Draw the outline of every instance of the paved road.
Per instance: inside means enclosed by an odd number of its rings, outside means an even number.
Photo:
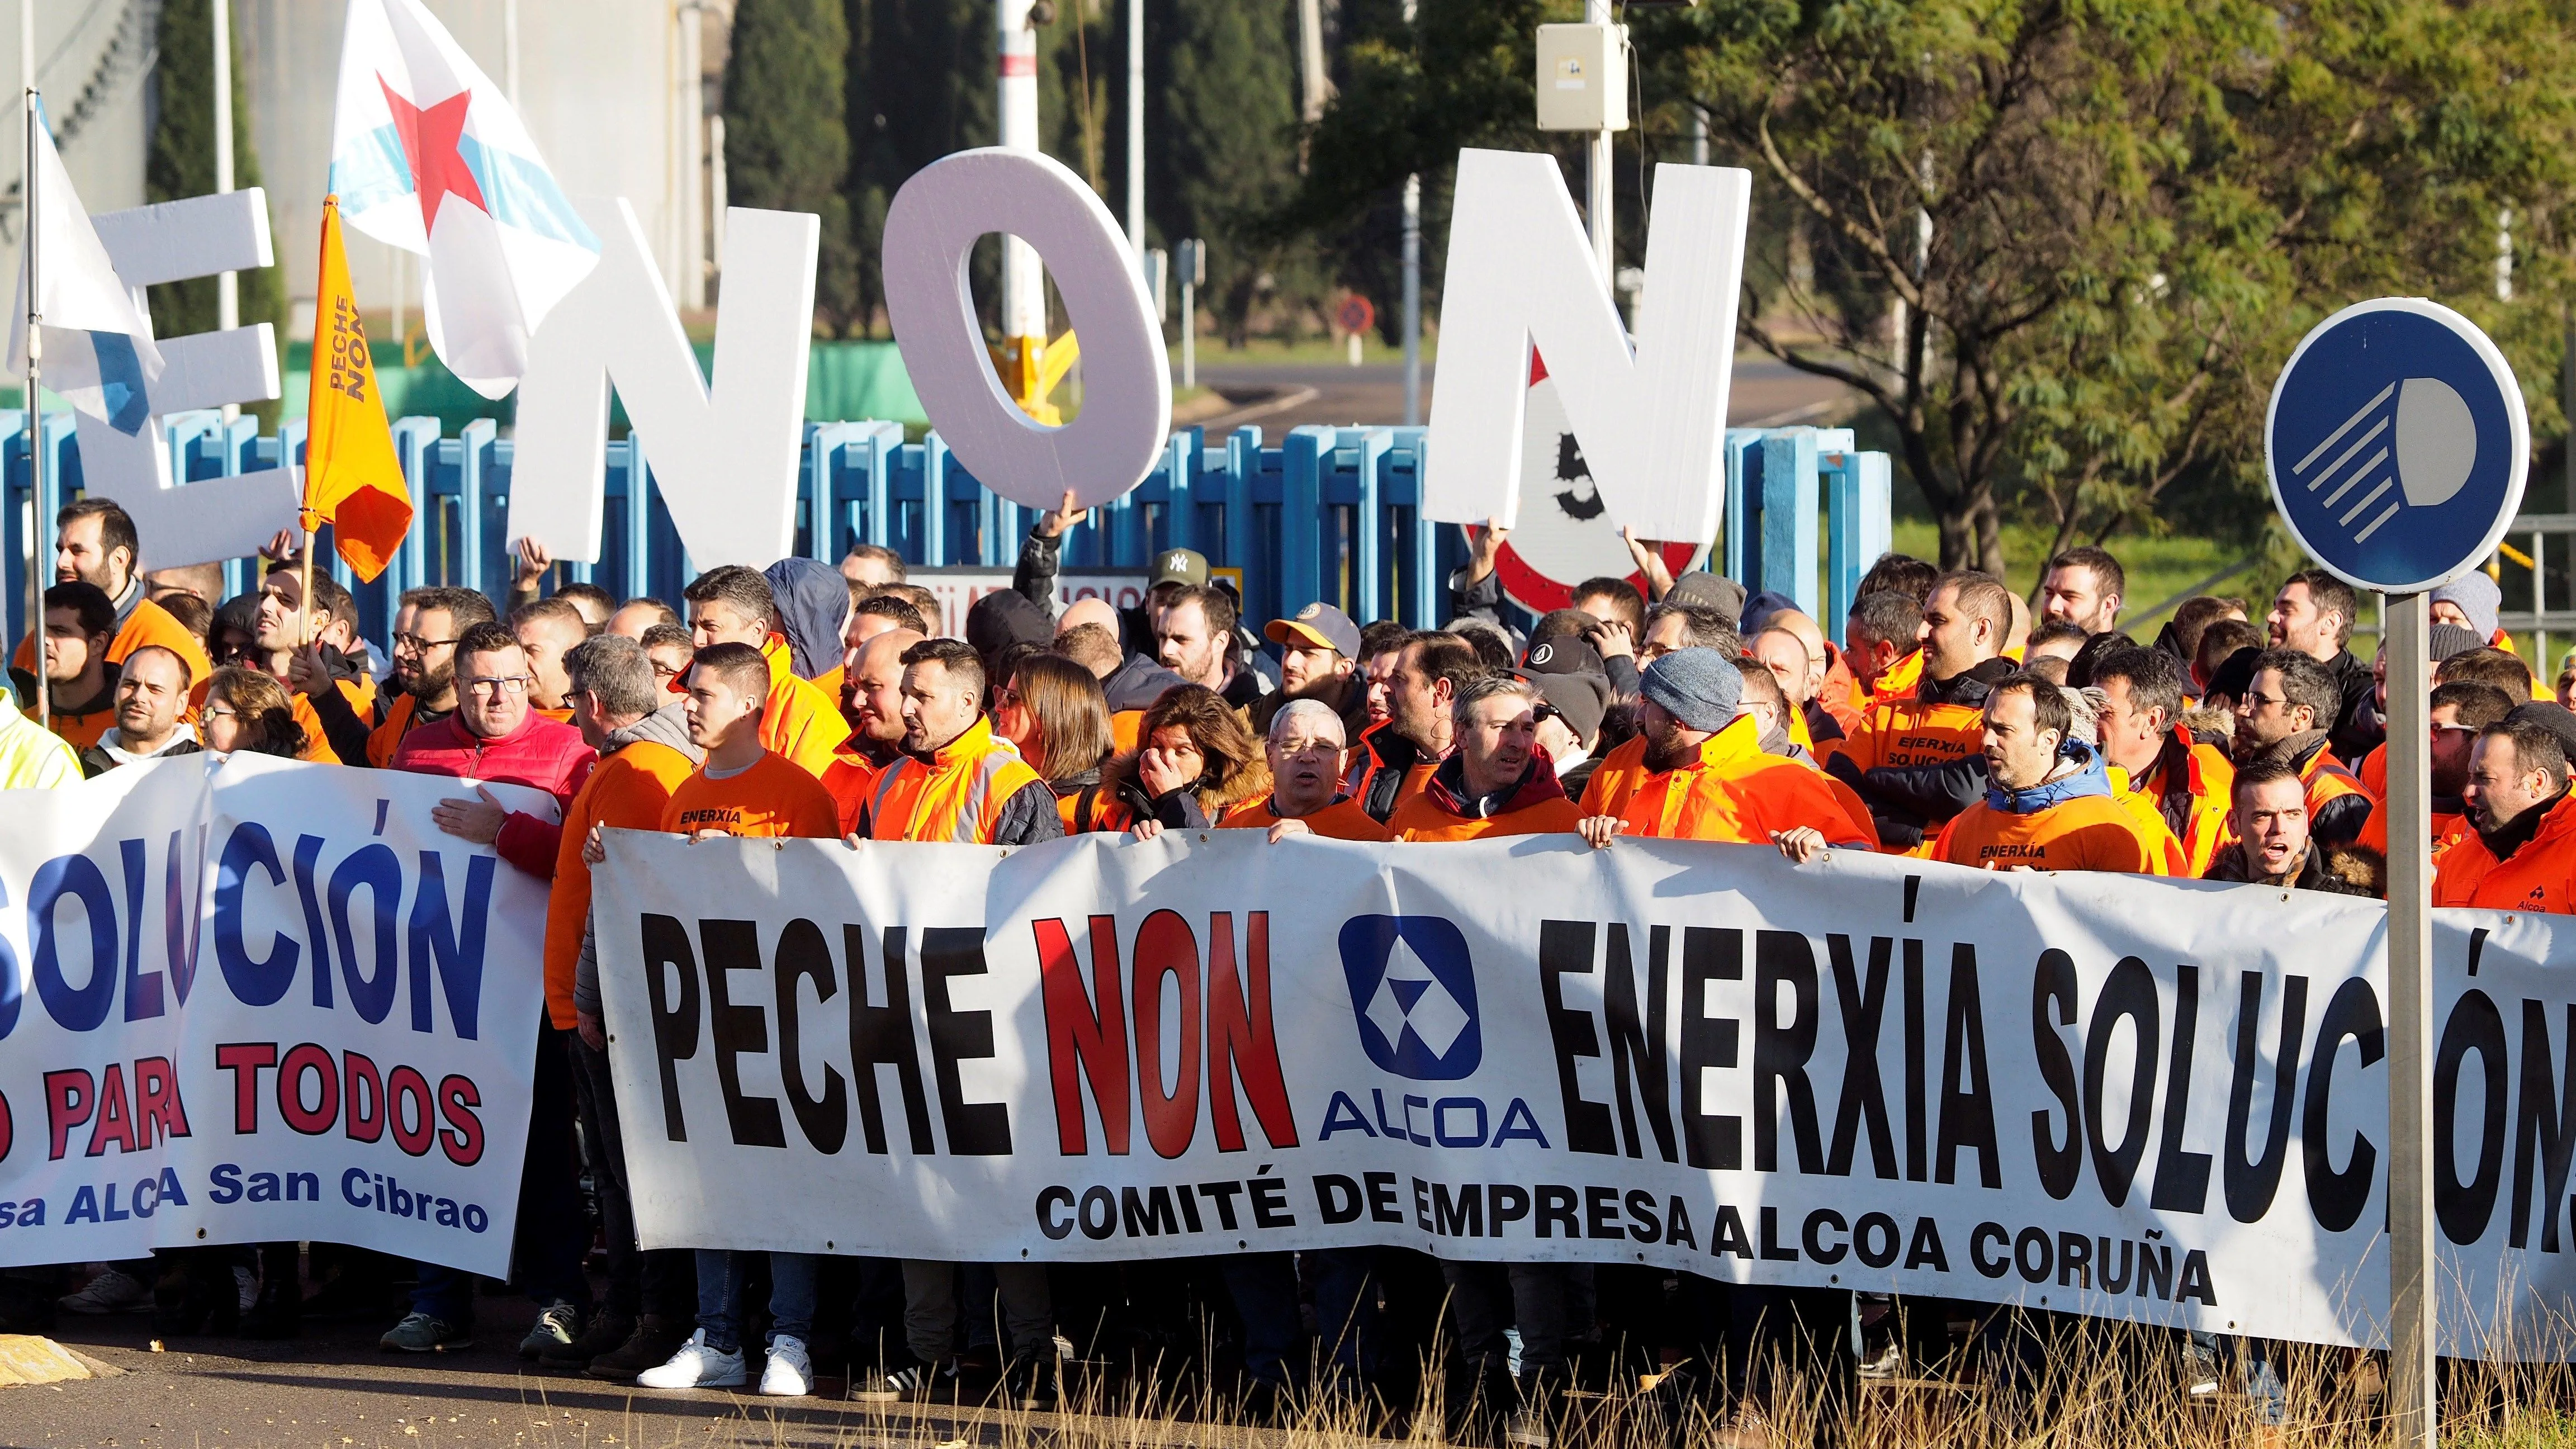
[[[535,1372],[513,1352],[533,1310],[512,1300],[482,1299],[481,1347],[450,1355],[386,1355],[375,1350],[379,1325],[308,1326],[305,1338],[285,1345],[213,1339],[176,1341],[169,1353],[150,1352],[146,1318],[67,1320],[54,1337],[127,1373],[51,1386],[0,1388],[0,1444],[15,1449],[99,1446],[121,1449],[411,1449],[417,1446],[505,1446],[509,1449],[560,1449],[769,1446],[945,1446],[1026,1442],[1000,1415],[854,1403],[840,1397],[841,1381],[825,1379],[830,1396],[784,1401],[741,1391],[657,1392]],[[1053,1425],[1064,1432],[1058,1449],[1126,1449],[1163,1438],[1155,1425],[1110,1418],[1011,1415],[1009,1421]],[[1264,1439],[1203,1425],[1180,1425],[1179,1434],[1203,1445]]]
[[[1273,434],[1301,424],[1397,424],[1403,420],[1403,376],[1400,362],[1369,362],[1358,368],[1327,365],[1233,365],[1201,358],[1199,382],[1247,404],[1206,424],[1212,434],[1251,422]],[[1729,422],[1738,425],[1778,425],[1809,420],[1836,409],[1847,411],[1855,395],[1837,383],[1797,371],[1768,358],[1742,356],[1736,362],[1729,411]],[[1425,366],[1424,407],[1428,412],[1434,368]]]

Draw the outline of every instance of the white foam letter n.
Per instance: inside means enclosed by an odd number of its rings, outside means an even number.
[[[532,341],[520,390],[507,531],[509,539],[535,538],[561,560],[597,560],[601,550],[606,438],[612,380],[691,561],[699,568],[728,563],[763,568],[792,550],[819,234],[815,215],[733,208],[726,213],[727,276],[719,310],[712,387],[701,371],[630,205],[622,199],[579,203],[584,219],[603,242],[600,263],[547,317]]]
[[[1724,438],[1751,173],[1735,168],[1657,165],[1637,342],[1633,352],[1553,156],[1465,148],[1460,154],[1441,309],[1439,375],[1429,427],[1424,515],[1448,523],[1513,522],[1519,498],[1524,414],[1533,345],[1543,358],[1610,516],[1643,539],[1705,541],[1714,538],[1723,496]]]

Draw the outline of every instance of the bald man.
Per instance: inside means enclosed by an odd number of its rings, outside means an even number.
[[[881,768],[899,755],[906,729],[901,710],[902,653],[926,637],[921,632],[899,627],[879,633],[848,653],[844,662],[848,693],[847,715],[853,732],[847,751],[864,757],[872,767]]]
[[[1786,630],[1796,637],[1809,658],[1805,707],[1820,708],[1835,720],[1835,735],[1847,734],[1863,713],[1853,701],[1852,671],[1812,617],[1797,609],[1784,609],[1774,612],[1766,622],[1766,627]]]
[[[1795,631],[1775,621],[1747,644],[1748,654],[1778,683],[1784,705],[1792,712],[1789,728],[1791,738],[1813,753],[1820,744],[1843,739],[1841,724],[1817,702],[1812,693],[1823,674],[1808,646],[1799,639]]]
[[[1116,609],[1107,600],[1093,596],[1075,600],[1057,620],[1055,634],[1059,640],[1069,631],[1086,623],[1098,623],[1117,633],[1121,626]]]

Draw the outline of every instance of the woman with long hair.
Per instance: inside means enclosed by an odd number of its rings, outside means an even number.
[[[1114,791],[1103,788],[1102,771],[1114,750],[1105,694],[1089,669],[1059,655],[1040,652],[1020,656],[1008,680],[994,691],[994,731],[1015,744],[1024,759],[1055,790],[1067,833],[1124,829],[1130,822]]]
[[[1138,729],[1139,748],[1110,762],[1106,773],[1121,802],[1132,812],[1140,833],[1151,835],[1144,825],[1185,829],[1209,828],[1232,806],[1266,797],[1272,783],[1261,747],[1221,696],[1203,686],[1186,684],[1169,689],[1147,709]]]
[[[283,686],[266,672],[230,665],[216,669],[209,680],[205,702],[200,711],[202,736],[205,749],[219,755],[246,752],[300,759],[306,743],[304,730],[294,717],[292,703]]]

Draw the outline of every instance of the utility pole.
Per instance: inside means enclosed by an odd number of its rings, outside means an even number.
[[[675,147],[673,213],[676,219],[674,258],[679,305],[686,308],[703,308],[706,300],[706,236],[709,221],[704,207],[704,168],[705,134],[702,45],[704,19],[709,7],[698,0],[684,0],[677,6],[676,69],[671,97]]]
[[[211,0],[214,128],[214,191],[221,194],[234,190],[233,96],[232,92],[230,0]],[[239,326],[237,273],[226,271],[217,276],[217,329],[228,330]],[[237,414],[237,405],[226,405],[225,413],[228,420]]]
[[[1614,132],[1608,121],[1624,121],[1624,116],[1605,118],[1605,126],[1592,134],[1587,146],[1587,225],[1598,269],[1605,283],[1613,280],[1615,265],[1615,240],[1613,228]],[[1606,27],[1612,26],[1612,0],[1585,0],[1585,24]],[[1625,67],[1615,45],[1607,63],[1614,67]],[[1604,76],[1601,82],[1606,93],[1615,89],[1610,77]]]
[[[1003,372],[1006,390],[1025,407],[1040,400],[1033,396],[1041,374],[1046,340],[1046,312],[1041,261],[1035,249],[1023,240],[1006,235],[1001,238],[1001,319]],[[1031,13],[1033,0],[996,0],[999,145],[1033,153],[1038,151],[1038,85]]]
[[[1131,251],[1141,268],[1146,254],[1144,163],[1145,44],[1144,35],[1144,0],[1127,0],[1127,146],[1126,219]]]
[[[503,69],[504,90],[513,110],[521,110],[521,60],[519,14],[519,0],[504,0]]]
[[[24,242],[26,364],[22,390],[27,412],[30,461],[30,507],[27,527],[29,607],[27,633],[35,659],[34,678],[35,714],[40,727],[50,729],[50,690],[42,656],[45,641],[43,595],[48,571],[42,567],[41,527],[49,516],[45,473],[46,451],[42,423],[42,326],[39,231],[37,224],[39,94],[31,85],[22,92],[22,113],[25,125]],[[22,53],[22,71],[33,71],[31,46]],[[32,39],[32,22],[22,10],[22,36]]]
[[[1423,417],[1421,402],[1421,181],[1419,173],[1408,174],[1404,185],[1402,211],[1402,316],[1404,384],[1404,425],[1420,427]],[[1417,0],[1405,0],[1404,19],[1409,29],[1417,22]]]

